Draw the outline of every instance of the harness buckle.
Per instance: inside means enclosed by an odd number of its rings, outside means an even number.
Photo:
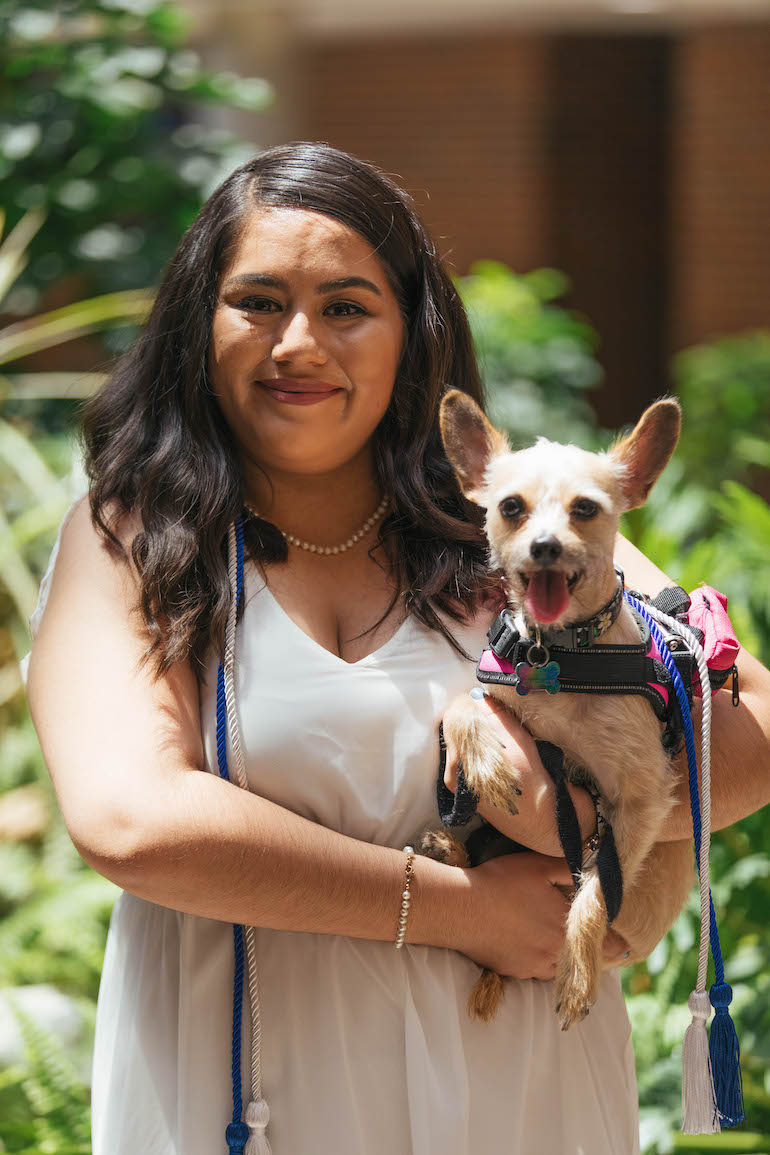
[[[514,623],[512,612],[506,608],[501,612],[488,629],[487,636],[491,648],[499,658],[507,659],[519,640],[520,635]]]

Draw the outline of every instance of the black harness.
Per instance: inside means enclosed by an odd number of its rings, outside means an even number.
[[[682,744],[683,725],[672,681],[645,620],[630,606],[640,632],[639,643],[602,645],[596,641],[618,617],[623,602],[623,576],[618,570],[619,586],[609,603],[593,618],[548,635],[547,646],[538,634],[534,638],[520,636],[509,608],[502,611],[488,630],[490,648],[483,653],[476,670],[479,682],[510,685],[523,697],[530,692],[612,694],[638,694],[646,697],[664,727],[661,737],[665,750],[674,754]],[[572,800],[567,789],[562,750],[548,741],[536,741],[537,752],[555,786],[557,826],[562,849],[577,888],[584,869],[582,836]],[[622,901],[622,873],[611,826],[601,813],[596,785],[587,774],[581,782],[590,792],[597,810],[597,832],[591,844],[610,924],[616,917]],[[457,791],[453,794],[443,782],[447,750],[440,727],[440,762],[437,786],[437,804],[442,823],[448,827],[465,826],[475,815],[479,798],[467,786],[461,766],[458,770]],[[528,850],[485,822],[469,835],[465,846],[472,866],[499,855]],[[682,639],[661,627],[691,703],[695,658]],[[672,616],[686,612],[690,598],[678,587],[666,590],[650,603]],[[713,684],[723,684],[728,675],[711,671]]]

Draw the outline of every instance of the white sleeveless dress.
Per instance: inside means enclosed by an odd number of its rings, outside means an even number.
[[[534,981],[510,982],[502,1009],[490,1025],[469,1020],[464,1006],[479,969],[467,957],[450,950],[367,941],[320,934],[259,930],[256,935],[261,999],[263,1092],[272,1112],[268,1135],[275,1155],[636,1155],[638,1149],[637,1097],[630,1030],[617,972],[605,972],[600,999],[584,1022],[563,1034],[554,1015],[552,983]],[[410,617],[386,644],[356,663],[347,663],[316,644],[282,610],[252,564],[245,563],[246,608],[236,641],[236,692],[248,780],[253,791],[331,829],[375,844],[401,848],[436,820],[437,727],[452,696],[474,685],[474,666],[457,655],[443,638]],[[93,1067],[93,1155],[225,1155],[224,1130],[232,1115],[231,1074],[233,939],[231,924],[177,912],[123,892],[112,915],[99,994]],[[215,722],[216,656],[212,655],[200,704],[208,772],[217,773]],[[487,620],[453,630],[470,654],[481,651]],[[242,1048],[244,1092],[249,1085],[250,1022],[245,999]],[[31,625],[34,633],[45,604],[58,538]]]

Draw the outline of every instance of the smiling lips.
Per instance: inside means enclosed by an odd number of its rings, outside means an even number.
[[[330,383],[314,379],[308,379],[271,378],[257,382],[274,400],[284,403],[299,405],[310,405],[318,403],[326,399],[331,395],[342,391],[341,387],[336,386]]]

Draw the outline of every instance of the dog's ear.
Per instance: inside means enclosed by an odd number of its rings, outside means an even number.
[[[609,456],[623,467],[621,481],[628,509],[636,508],[644,504],[652,487],[669,461],[678,441],[681,427],[681,410],[679,402],[673,398],[666,398],[656,402],[647,409],[632,432],[613,446]]]
[[[455,389],[448,392],[442,400],[440,411],[440,430],[446,454],[455,471],[464,496],[476,504],[483,505],[484,476],[490,461],[496,455],[510,450],[506,439],[493,427],[479,407],[469,395]]]

